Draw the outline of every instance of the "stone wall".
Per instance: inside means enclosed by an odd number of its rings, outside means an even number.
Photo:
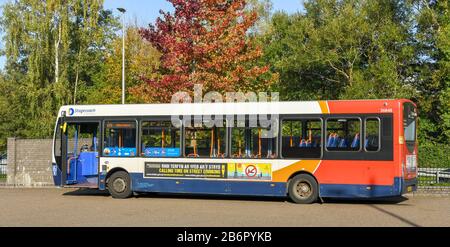
[[[6,185],[10,186],[25,187],[34,187],[53,186],[54,184],[52,173],[52,139],[28,139],[8,138],[7,147],[7,178]],[[79,151],[83,144],[87,144],[89,147],[92,142],[92,139],[80,138],[77,148]],[[69,140],[68,145],[69,150],[73,153],[74,145],[74,140]]]
[[[422,194],[428,195],[432,194],[437,195],[450,196],[450,186],[419,186],[417,192],[414,193],[419,195]]]
[[[53,186],[52,167],[52,161],[51,157],[52,153],[52,139],[23,139],[9,138],[7,142],[7,155],[8,159],[7,164],[7,185],[23,187],[32,187]]]

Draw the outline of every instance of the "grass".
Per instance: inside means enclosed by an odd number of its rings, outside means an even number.
[[[7,177],[6,174],[0,174],[0,182],[2,182],[6,181]]]

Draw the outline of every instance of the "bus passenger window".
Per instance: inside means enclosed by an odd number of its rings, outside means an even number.
[[[366,151],[370,151],[375,152],[380,150],[380,120],[377,118],[370,118],[366,119],[366,124],[365,129],[366,127],[365,136],[365,141],[364,146]]]
[[[360,119],[354,118],[341,118],[337,119],[327,119],[326,129],[327,129],[326,147],[328,151],[359,151],[361,148],[361,135],[360,137],[361,129],[361,123]]]
[[[142,121],[141,145],[142,149],[141,152],[142,156],[149,157],[178,157],[181,155],[180,148],[180,129],[173,126],[171,121]]]
[[[235,158],[243,158],[266,159],[272,159],[277,157],[276,149],[277,145],[276,136],[271,136],[271,132],[267,129],[259,127],[239,127],[244,125],[239,125],[235,123],[232,129],[231,145],[232,157]]]
[[[283,120],[282,125],[282,156],[285,158],[320,158],[322,154],[322,121],[319,119],[315,119],[313,120]]]
[[[193,127],[185,127],[185,157],[206,157],[210,158],[225,157],[226,155],[226,126],[225,121],[222,126],[214,126],[213,128],[209,128],[204,125],[190,125]]]
[[[105,131],[104,140],[103,155],[110,157],[132,157],[136,156],[136,123],[133,121],[124,122],[106,121],[105,124]]]

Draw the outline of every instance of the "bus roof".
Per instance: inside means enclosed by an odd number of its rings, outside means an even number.
[[[401,103],[410,100],[397,100],[387,99],[385,100],[353,100],[331,101],[303,101],[281,102],[271,102],[223,103],[193,103],[171,104],[152,104],[98,105],[69,105],[61,107],[58,116],[62,116],[64,111],[66,117],[88,117],[129,116],[160,116],[183,115],[247,115],[270,114],[288,115],[289,114],[333,114],[356,113],[388,113],[392,112],[399,107]]]

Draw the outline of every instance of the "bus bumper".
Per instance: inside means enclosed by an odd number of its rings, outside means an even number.
[[[402,193],[400,194],[405,194],[417,191],[418,182],[417,178],[413,178],[415,179],[403,180],[402,187]]]

